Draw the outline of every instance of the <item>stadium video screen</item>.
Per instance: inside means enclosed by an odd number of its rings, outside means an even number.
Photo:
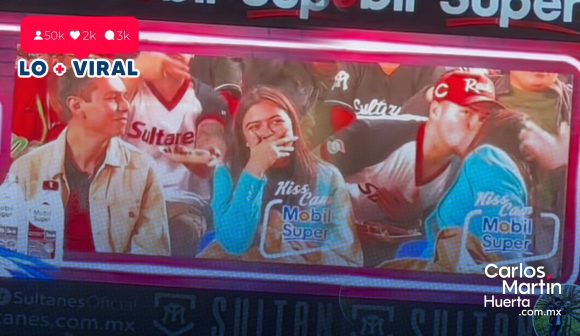
[[[82,60],[70,55],[28,54],[18,49],[15,65],[10,165],[2,191],[11,202],[3,214],[19,225],[3,226],[4,247],[42,260],[95,260],[95,254],[144,255],[182,260],[217,260],[237,263],[261,263],[362,268],[432,272],[481,273],[487,264],[509,265],[526,261],[548,267],[557,274],[561,270],[564,233],[565,218],[573,81],[570,73],[535,72],[522,70],[391,63],[304,61],[280,58],[207,56],[184,53],[142,51],[135,55],[92,56]],[[60,63],[65,74],[50,73],[42,78],[17,76],[32,71],[41,59],[51,68]],[[104,60],[117,75],[96,79],[86,75],[97,69]],[[140,75],[129,77],[132,68]]]

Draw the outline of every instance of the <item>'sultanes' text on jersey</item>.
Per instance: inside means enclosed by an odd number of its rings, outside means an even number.
[[[146,123],[138,121],[132,123],[129,133],[127,134],[129,138],[140,139],[145,142],[152,145],[166,146],[177,145],[190,145],[194,143],[195,135],[193,131],[172,133],[166,133],[163,129],[159,129],[156,127],[148,128]]]

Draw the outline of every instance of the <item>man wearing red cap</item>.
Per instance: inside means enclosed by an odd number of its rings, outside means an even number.
[[[572,92],[572,86],[561,80],[559,75],[555,73],[520,71],[511,71],[491,77],[496,89],[497,100],[508,108],[520,112],[526,116],[526,120],[519,129],[514,130],[519,136],[516,140],[519,146],[516,155],[529,164],[534,181],[535,194],[534,205],[546,211],[563,212],[565,200],[565,194],[560,192],[565,182],[569,151]],[[406,103],[402,109],[402,113],[425,113],[429,102],[424,96],[429,96],[429,90],[425,88]],[[382,130],[376,127],[376,132],[373,136]]]
[[[364,244],[365,266],[375,266],[380,262],[393,257],[400,242],[419,237],[423,220],[436,206],[455,181],[462,161],[469,153],[472,143],[491,111],[501,109],[501,105],[495,100],[495,86],[486,76],[464,72],[455,71],[442,76],[434,87],[429,108],[429,118],[425,121],[419,121],[415,119],[394,121],[389,130],[393,130],[393,142],[384,145],[385,149],[383,160],[345,176],[350,185],[350,190],[355,215]],[[333,141],[342,141],[339,134]]]
[[[537,215],[541,212],[552,212],[562,219],[564,215],[566,202],[566,179],[568,167],[572,94],[572,86],[561,79],[561,75],[555,73],[520,71],[511,70],[491,77],[496,89],[496,99],[506,107],[521,113],[523,120],[514,122],[506,128],[504,123],[490,120],[485,127],[491,130],[492,142],[507,152],[523,170],[530,193],[530,200]],[[541,255],[549,253],[553,246],[555,227],[549,224],[536,226],[534,233],[534,254]],[[426,88],[409,100],[402,109],[402,113],[418,113],[428,110],[429,100],[424,98],[430,94]],[[371,139],[377,139],[385,129],[376,124],[371,128],[349,136],[362,142],[358,137],[362,134]],[[560,269],[561,251],[552,259],[540,261],[549,273],[557,273]],[[368,157],[356,160],[363,163]],[[336,155],[346,156],[342,152]],[[490,144],[490,138],[485,141]],[[538,217],[538,223],[543,222]]]

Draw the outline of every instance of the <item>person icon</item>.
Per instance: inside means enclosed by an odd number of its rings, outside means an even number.
[[[42,36],[41,35],[41,31],[36,31],[35,34],[36,36],[34,38],[35,41],[42,40],[43,40]]]

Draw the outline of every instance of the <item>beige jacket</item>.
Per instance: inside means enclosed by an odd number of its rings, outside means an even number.
[[[104,162],[97,172],[90,186],[89,194],[90,216],[94,245],[97,252],[157,255],[170,255],[170,245],[167,218],[164,198],[153,168],[153,162],[148,156],[118,138],[113,138],[110,142]],[[69,187],[65,177],[64,164],[66,145],[66,129],[57,139],[30,152],[13,162],[10,172],[16,176],[27,200],[33,199],[42,189],[43,181],[54,180],[59,182],[63,202],[66,206],[69,195]]]

